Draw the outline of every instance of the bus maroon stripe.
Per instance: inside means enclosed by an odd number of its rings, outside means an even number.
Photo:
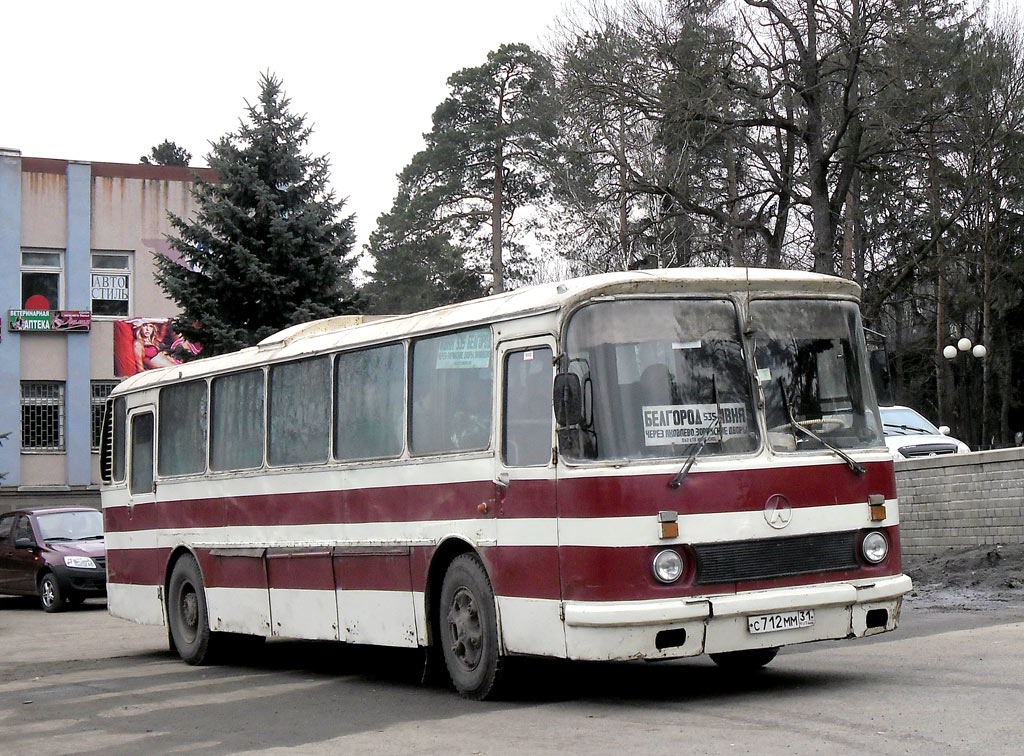
[[[900,574],[899,527],[885,528],[891,541],[891,558],[879,565],[850,570],[699,587],[685,582],[663,585],[652,576],[651,561],[659,547],[491,547],[479,550],[497,595],[523,598],[589,601],[614,601],[677,598],[863,578],[868,579]],[[213,555],[206,549],[196,551],[208,587],[267,589],[267,574],[272,588],[334,590],[336,586],[344,590],[424,591],[426,579],[423,565],[429,564],[434,547],[413,548],[411,555],[398,554],[271,557],[266,560],[254,557]],[[171,549],[108,550],[108,565],[111,583],[162,585]],[[559,585],[559,571],[565,594]]]
[[[107,532],[124,532],[170,527],[178,528],[359,523],[451,520],[480,518],[479,503],[494,503],[488,514],[514,518],[552,517],[551,481],[512,481],[512,486],[522,487],[499,500],[495,485],[487,480],[462,483],[230,497],[134,504],[133,508],[114,507],[104,510]],[[784,493],[795,508],[866,502],[870,493],[896,497],[891,463],[870,463],[864,476],[855,477],[844,465],[698,473],[688,476],[685,492],[668,488],[664,475],[596,477],[563,480],[558,483],[558,512],[561,517],[604,517],[652,515],[663,509],[686,514],[758,511],[772,494]],[[502,506],[502,501],[512,496],[515,508]]]

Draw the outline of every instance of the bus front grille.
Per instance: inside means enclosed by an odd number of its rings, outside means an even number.
[[[856,531],[835,533],[822,533],[780,538],[701,544],[693,546],[697,559],[695,583],[708,584],[768,579],[785,576],[852,569],[859,566],[856,554]]]

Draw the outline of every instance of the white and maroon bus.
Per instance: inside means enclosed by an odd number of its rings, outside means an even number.
[[[527,288],[452,306],[350,327],[337,318],[293,327],[243,351],[133,376],[111,392],[102,455],[110,612],[127,620],[168,626],[172,646],[188,663],[202,663],[233,634],[428,648],[428,658],[443,658],[456,689],[471,699],[491,693],[509,656],[532,655],[584,660],[667,659],[708,653],[720,665],[751,668],[765,665],[782,645],[875,634],[894,629],[910,579],[901,574],[897,493],[869,375],[856,284],[829,276],[758,269],[681,269],[610,274]]]

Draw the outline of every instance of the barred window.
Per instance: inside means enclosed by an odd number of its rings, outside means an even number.
[[[91,446],[92,452],[99,452],[102,434],[102,425],[105,401],[109,394],[118,383],[117,381],[104,381],[91,381],[90,390]]]
[[[21,405],[22,451],[65,452],[65,382],[47,381],[21,381]]]

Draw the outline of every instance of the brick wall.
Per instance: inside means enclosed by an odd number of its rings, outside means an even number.
[[[1024,543],[1024,448],[1007,449],[896,462],[895,468],[900,508],[902,553],[907,556],[932,556],[954,549],[1000,543]]]

